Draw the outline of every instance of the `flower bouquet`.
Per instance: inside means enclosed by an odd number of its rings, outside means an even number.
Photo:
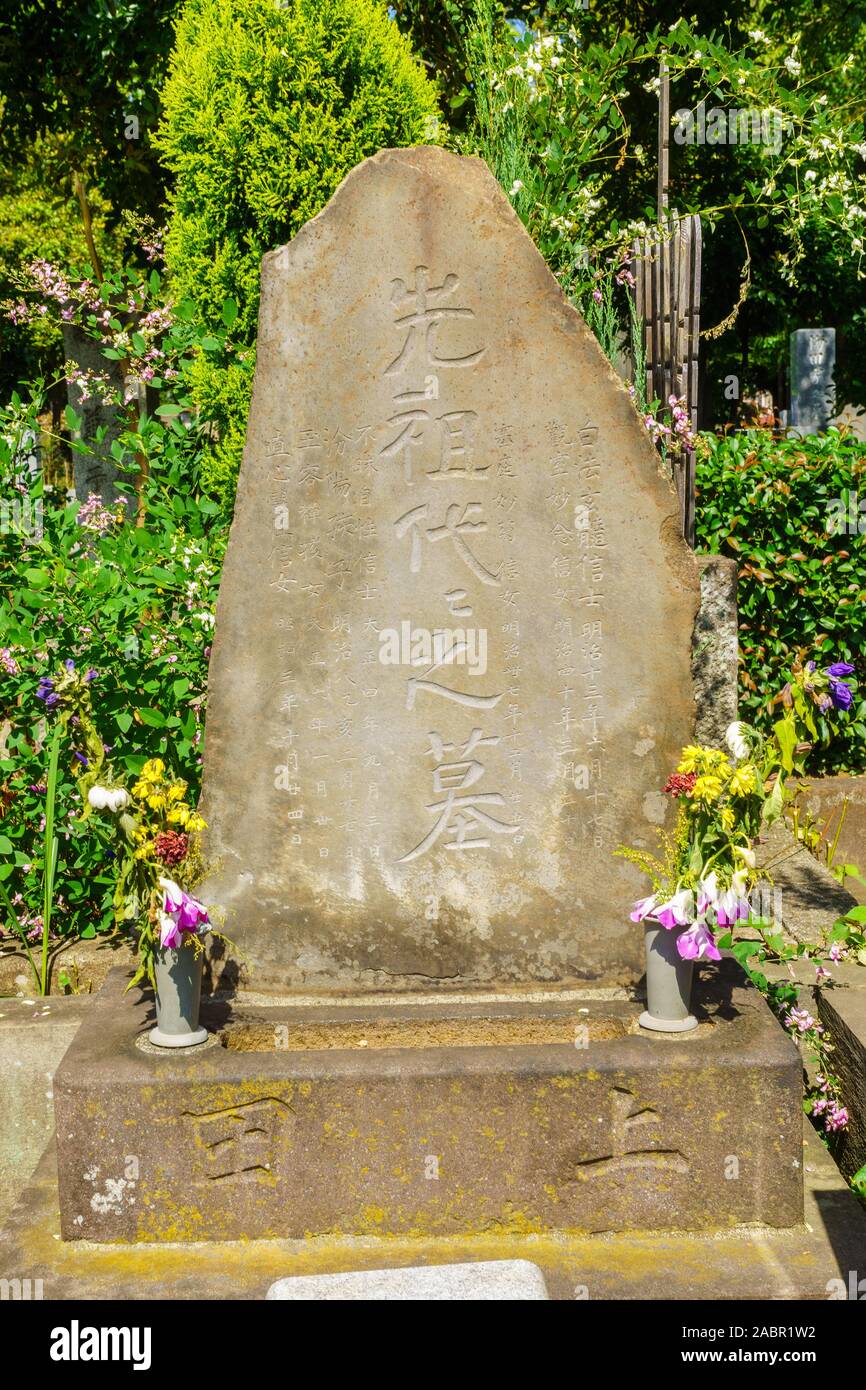
[[[37,695],[58,717],[72,744],[73,769],[82,801],[81,824],[98,812],[107,817],[117,871],[114,898],[115,920],[119,928],[133,929],[139,964],[127,988],[148,981],[156,993],[157,1025],[150,1040],[161,1046],[186,1046],[206,1040],[206,1030],[197,1026],[204,952],[201,936],[210,927],[207,909],[190,892],[204,875],[198,836],[206,824],[186,799],[187,783],[169,773],[160,757],[145,762],[135,782],[128,789],[113,768],[108,747],[103,743],[93,715],[91,689],[96,671],[80,676],[68,660],[54,678],[43,678]]]
[[[695,960],[719,960],[732,943],[732,929],[752,916],[750,897],[758,878],[755,845],[761,832],[780,816],[792,795],[787,779],[803,772],[803,760],[818,736],[817,718],[851,707],[853,666],[839,662],[822,669],[812,660],[804,665],[798,658],[790,680],[771,703],[782,710],[769,738],[740,720],[731,724],[726,733],[726,750],[689,744],[663,790],[678,801],[678,816],[673,834],[662,834],[662,856],[623,846],[617,852],[647,873],[653,891],[635,904],[631,919],[644,925],[646,933],[648,1010],[641,1017],[641,1025],[659,1031],[688,1031],[698,1023],[690,1011],[691,974]]]

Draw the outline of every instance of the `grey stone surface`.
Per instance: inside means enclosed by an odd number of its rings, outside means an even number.
[[[813,944],[821,940],[836,920],[856,904],[856,900],[811,853],[798,842],[784,822],[778,820],[771,828],[760,848],[760,861],[767,873],[765,906],[771,909],[764,914],[779,918],[785,930],[798,942]]]
[[[707,1234],[644,1231],[596,1236],[508,1232],[494,1226],[460,1240],[412,1235],[402,1238],[321,1236],[292,1240],[202,1242],[184,1245],[154,1242],[123,1246],[64,1241],[59,1238],[57,1185],[53,1150],[48,1151],[0,1235],[0,1278],[43,1280],[45,1299],[106,1300],[262,1300],[274,1280],[293,1275],[475,1260],[527,1259],[541,1268],[552,1300],[595,1302],[599,1300],[658,1300],[661,1290],[667,1300],[779,1300],[857,1296],[857,1279],[866,1277],[866,1215],[807,1120],[803,1128],[804,1145],[799,1158],[805,1181],[804,1223],[782,1230],[743,1226]],[[857,1271],[851,1293],[850,1271]]]
[[[73,459],[75,495],[79,502],[85,502],[91,494],[100,496],[105,506],[112,507],[120,492],[128,494],[131,485],[120,473],[111,452],[111,446],[127,426],[123,410],[117,405],[104,403],[95,392],[88,394],[77,382],[69,382],[68,389],[69,404],[82,418],[81,428],[75,436],[88,446],[88,453],[74,452]],[[73,361],[84,371],[90,371],[108,377],[111,387],[123,396],[124,378],[120,364],[103,356],[96,341],[73,324],[63,324],[64,351],[67,359]],[[101,440],[97,439],[98,431],[104,428],[105,433]]]
[[[53,1075],[92,1002],[89,998],[64,997],[41,1000],[30,994],[21,999],[0,998],[0,1221],[11,1207],[29,1178],[51,1136],[54,1122]]]
[[[614,982],[640,976],[643,942],[627,918],[642,876],[611,852],[622,841],[656,846],[655,829],[674,812],[660,788],[695,723],[689,649],[699,593],[695,562],[680,534],[678,501],[626,393],[482,162],[427,148],[383,152],[353,170],[322,213],[264,261],[255,389],[220,597],[210,672],[203,804],[216,871],[202,891],[243,953],[252,987],[420,988],[588,978]]]
[[[723,1228],[751,1222],[772,1226],[797,1225],[802,1215],[800,1062],[797,1051],[734,961],[701,969],[693,1000],[700,1026],[685,1035],[648,1034],[637,1026],[642,1005],[636,1000],[563,999],[552,989],[543,1003],[525,1004],[516,989],[502,1003],[477,1005],[470,992],[450,1003],[342,1004],[251,1006],[214,998],[203,1002],[202,1023],[222,1036],[224,1046],[146,1056],[134,1044],[153,1020],[149,1000],[124,993],[125,973],[112,975],[54,1078],[63,1237],[68,1240],[171,1242],[328,1234],[459,1237],[491,1231],[596,1231]],[[722,1180],[731,1153],[740,1158],[739,1181]]]
[[[835,845],[833,865],[849,865],[866,879],[866,775],[840,775],[811,778],[806,779],[802,800],[805,810],[813,820],[815,827],[824,831],[824,844],[828,847]],[[845,888],[861,902],[866,902],[866,885],[853,876],[847,876]]]
[[[797,434],[807,435],[826,431],[835,414],[835,392],[834,375],[836,351],[835,329],[831,328],[797,329],[790,337],[791,425]]]
[[[49,955],[49,983],[52,1002],[64,997],[61,976],[66,975],[79,995],[95,993],[111,969],[121,964],[131,965],[135,957],[127,940],[107,942],[98,938],[91,940],[70,940]],[[0,957],[0,995],[16,995],[29,997],[33,978],[29,962],[16,940],[5,939]]]
[[[528,1260],[500,1260],[432,1266],[415,1266],[289,1277],[278,1280],[267,1290],[266,1298],[271,1301],[541,1301],[549,1298],[543,1272],[538,1266]]]
[[[696,736],[700,743],[723,747],[726,729],[738,716],[738,645],[737,562],[731,558],[718,555],[696,554],[700,576],[701,602],[693,633],[692,668],[697,709]]]
[[[849,1116],[849,1126],[835,1135],[831,1142],[835,1159],[844,1175],[850,1178],[866,1164],[866,967],[852,963],[831,967],[834,978],[833,987],[814,990],[814,1005],[820,1021],[826,1029],[833,1047],[832,1068],[839,1081],[841,1095]]]

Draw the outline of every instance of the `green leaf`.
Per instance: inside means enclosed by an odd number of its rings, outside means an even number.
[[[780,720],[773,725],[782,756],[782,765],[786,773],[792,772],[794,768],[794,762],[793,757],[797,742],[797,734],[793,718],[789,716]]]
[[[227,298],[223,304],[222,309],[222,315],[223,321],[226,327],[231,327],[237,317],[238,311],[238,307],[236,303],[232,298]]]
[[[145,707],[135,710],[141,722],[150,727],[157,728],[163,728],[165,721],[164,717],[158,710],[148,707]]]

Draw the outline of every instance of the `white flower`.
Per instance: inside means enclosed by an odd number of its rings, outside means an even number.
[[[88,802],[92,808],[100,810],[109,810],[115,814],[129,804],[129,796],[124,788],[110,788],[94,785],[88,793]]]
[[[747,867],[752,870],[756,869],[757,861],[757,857],[755,851],[748,847],[738,847],[735,847],[735,853],[742,858]]]
[[[515,179],[509,191],[509,196],[514,197],[523,189],[524,185],[520,179]]]
[[[745,737],[746,727],[741,721],[734,721],[728,726],[725,736],[725,741],[728,747],[738,761],[748,757],[749,751],[749,746]]]
[[[796,76],[801,72],[801,65],[796,56],[796,49],[794,54],[788,56],[784,61],[784,65],[791,74]]]

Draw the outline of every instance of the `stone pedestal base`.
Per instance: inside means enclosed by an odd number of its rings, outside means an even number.
[[[353,1001],[258,1006],[212,1001],[202,1009],[202,1021],[224,1044],[160,1056],[139,1042],[153,1021],[150,1003],[124,995],[124,971],[111,975],[54,1077],[63,1240],[172,1242],[317,1236],[443,1236],[647,1230],[717,1230],[747,1223],[789,1228],[802,1220],[800,1061],[795,1049],[732,961],[695,979],[698,1028],[688,1035],[652,1036],[639,1030],[640,1004],[568,992],[382,1004]]]
[[[802,1165],[805,1177],[804,1222],[781,1231],[756,1226],[703,1234],[664,1231],[598,1235],[521,1235],[489,1230],[461,1237],[315,1237],[307,1240],[213,1241],[182,1245],[161,1243],[101,1244],[60,1240],[54,1151],[50,1149],[0,1235],[0,1278],[9,1280],[9,1296],[50,1300],[263,1300],[275,1281],[289,1277],[463,1264],[469,1261],[526,1260],[541,1269],[550,1297],[557,1300],[735,1300],[857,1299],[858,1281],[866,1276],[866,1215],[806,1120]]]

